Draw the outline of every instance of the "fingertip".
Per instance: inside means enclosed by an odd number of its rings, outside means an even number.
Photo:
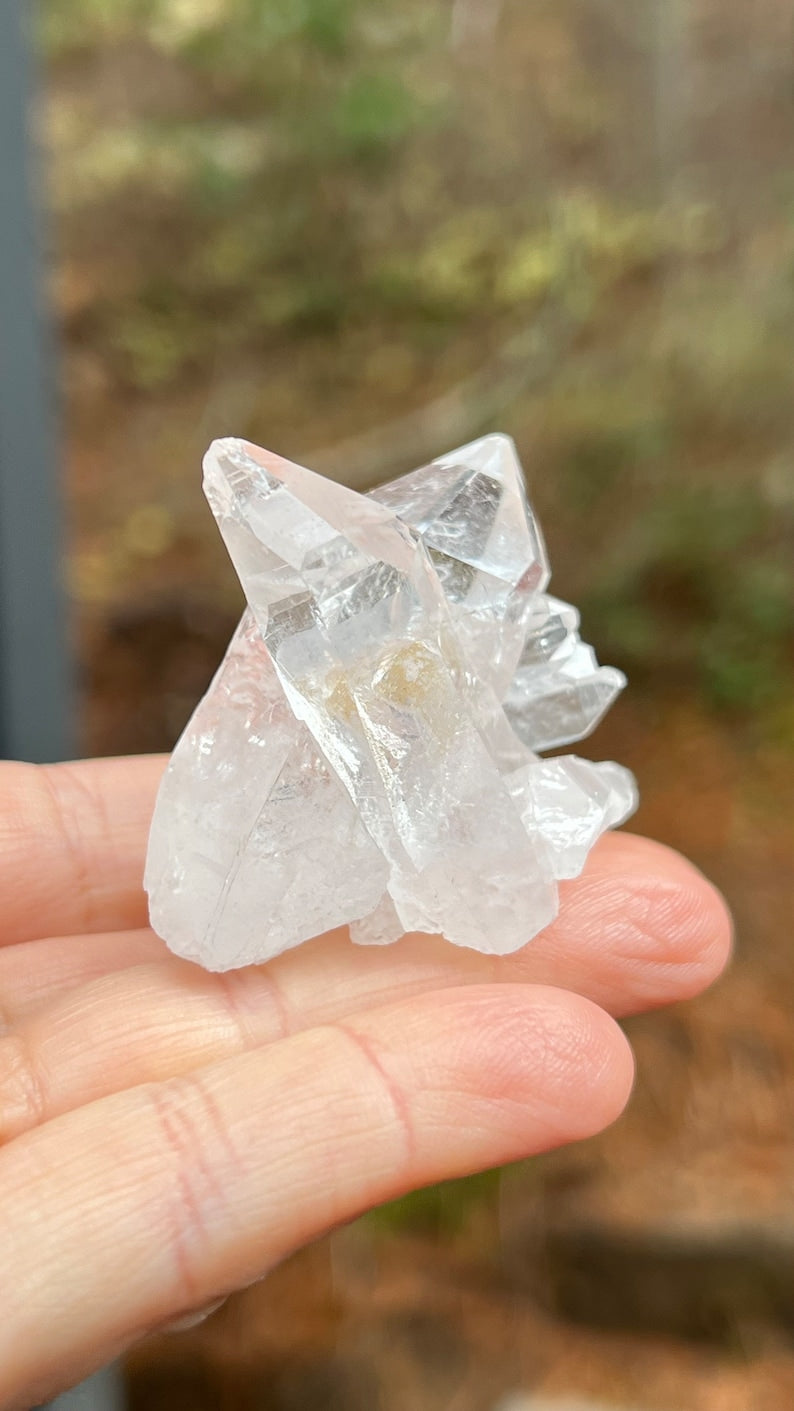
[[[596,850],[580,882],[562,897],[567,930],[573,925],[586,931],[589,916],[607,918],[599,924],[598,960],[599,993],[614,1013],[623,1014],[696,996],[717,979],[729,962],[733,943],[733,922],[723,895],[692,862],[670,847],[638,836],[620,834]]]
[[[628,936],[633,937],[629,952],[647,972],[648,985],[630,1007],[654,1006],[693,998],[711,985],[724,970],[730,958],[733,942],[732,918],[722,894],[695,867],[682,858],[677,858],[677,875],[660,873],[630,882],[623,913]]]
[[[723,894],[693,863],[672,852],[670,858],[675,859],[666,878],[653,881],[649,888],[650,903],[656,917],[661,943],[660,960],[677,969],[676,998],[685,999],[699,994],[720,976],[729,962],[733,947],[733,919]]]
[[[510,1148],[501,1159],[510,1160],[593,1135],[616,1120],[627,1103],[635,1077],[632,1051],[619,1025],[595,1003],[570,991],[543,986],[503,984],[447,992],[443,1002],[446,1015],[439,1008],[440,1028],[458,1034],[453,1063],[457,1084],[477,1102],[484,1101],[492,1113],[501,1114]]]
[[[633,1051],[619,1024],[600,1006],[584,996],[565,990],[550,988],[536,990],[533,1025],[543,1027],[546,1047],[545,1077],[549,1147],[590,1137],[611,1125],[623,1112],[633,1088],[635,1069]]]

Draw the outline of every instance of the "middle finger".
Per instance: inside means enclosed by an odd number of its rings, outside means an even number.
[[[436,937],[410,936],[387,948],[354,948],[344,932],[332,933],[262,966],[216,976],[173,957],[109,973],[69,991],[20,1021],[0,1043],[0,1140],[6,1140],[61,1112],[138,1083],[165,1079],[311,1026],[344,1017],[381,1002],[452,985],[498,980],[549,984],[578,991],[619,1015],[691,995],[715,977],[727,956],[730,928],[723,902],[701,875],[678,855],[644,839],[615,834],[598,849],[582,878],[564,888],[559,919],[521,952],[503,959],[455,948]],[[150,933],[138,933],[142,956],[158,945]],[[134,949],[134,939],[126,936],[121,947]]]

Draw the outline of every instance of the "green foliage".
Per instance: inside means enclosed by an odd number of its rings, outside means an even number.
[[[619,545],[615,566],[591,594],[587,608],[617,657],[639,669],[660,659],[679,676],[695,677],[714,706],[755,710],[769,705],[791,687],[791,664],[794,659],[794,566],[786,550],[794,530],[774,512],[756,486],[684,486],[663,495],[643,523],[638,543]]]
[[[417,103],[409,91],[396,75],[363,72],[354,75],[339,96],[334,113],[334,129],[342,145],[343,150],[360,157],[376,157],[398,144],[412,129],[417,119]]]
[[[493,1198],[498,1190],[501,1172],[494,1170],[443,1183],[413,1192],[372,1212],[369,1218],[377,1227],[393,1232],[405,1232],[424,1235],[453,1236],[460,1232],[473,1209],[480,1204]]]
[[[48,0],[42,15],[43,37],[50,51],[58,55],[96,46],[97,40],[116,41],[128,36],[145,37],[155,48],[199,58],[209,42],[216,42],[219,63],[235,65],[246,53],[262,57],[274,47],[289,40],[313,45],[321,52],[334,56],[344,52],[349,33],[354,0]]]
[[[157,6],[157,0],[73,0],[50,0],[40,11],[40,20],[43,39],[49,50],[57,54],[93,48],[98,44],[126,33],[135,34],[150,23]]]
[[[443,0],[118,0],[44,0],[41,17],[54,94],[49,120],[59,234],[80,288],[95,282],[65,334],[90,347],[111,392],[166,398],[210,382],[224,361],[262,371],[257,413],[268,426],[281,409],[269,393],[269,369],[288,367],[301,426],[318,422],[317,445],[410,411],[494,362],[503,346],[536,331],[548,371],[541,393],[505,399],[505,418],[515,421],[541,511],[551,528],[560,590],[586,598],[588,631],[617,662],[701,688],[717,705],[761,707],[791,689],[794,538],[791,351],[794,340],[794,222],[789,168],[765,174],[747,210],[737,214],[732,185],[714,162],[708,187],[697,190],[697,172],[661,187],[650,124],[643,167],[641,135],[625,129],[627,112],[641,129],[636,73],[598,72],[600,9],[566,1],[530,7],[505,0],[492,50],[458,50],[450,38],[450,6]],[[547,327],[565,329],[560,351],[545,345]]]

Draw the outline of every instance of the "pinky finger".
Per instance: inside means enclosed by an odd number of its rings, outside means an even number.
[[[45,1124],[0,1152],[3,1217],[0,1229],[0,1404],[27,1406],[69,1384],[149,1330],[251,1281],[302,1244],[369,1207],[415,1187],[505,1162],[594,1133],[613,1120],[627,1100],[632,1078],[631,1054],[619,1027],[594,1004],[569,992],[525,986],[491,985],[441,991],[360,1014],[349,1024],[327,1025],[175,1079],[118,1093]]]

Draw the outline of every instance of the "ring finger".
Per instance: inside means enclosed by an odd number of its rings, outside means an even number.
[[[108,936],[108,957],[135,956],[150,962],[111,972],[60,995],[47,1006],[26,1015],[26,994],[41,1003],[41,988],[5,996],[6,1013],[16,1012],[18,1022],[0,1043],[0,1140],[7,1140],[57,1114],[123,1088],[171,1077],[320,1023],[336,1021],[379,1003],[453,985],[499,981],[550,984],[579,992],[618,1015],[692,995],[707,984],[725,963],[731,930],[723,902],[700,874],[679,856],[646,840],[618,834],[599,848],[583,878],[565,887],[559,919],[520,953],[500,959],[454,948],[437,938],[409,936],[389,948],[353,948],[342,931],[323,937],[268,964],[220,976],[172,958],[151,962],[159,946],[149,931],[125,936],[115,950]],[[73,938],[63,942],[78,969],[80,942]],[[13,959],[14,947],[0,954],[0,976]],[[97,964],[94,936],[88,963]]]

